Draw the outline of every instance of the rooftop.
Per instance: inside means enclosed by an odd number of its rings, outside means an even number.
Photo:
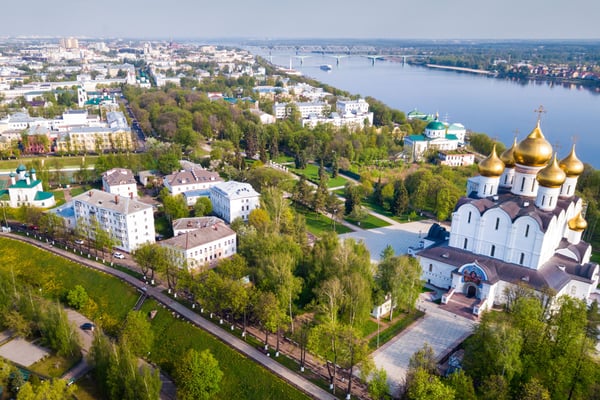
[[[219,222],[213,225],[188,232],[179,235],[161,242],[162,245],[173,246],[186,250],[207,244],[226,237],[237,234],[234,231],[222,222]]]
[[[150,210],[152,213],[152,206],[131,198],[112,194],[98,190],[90,190],[73,198],[74,205],[80,202],[101,208],[111,210],[121,214],[129,215],[144,210]]]
[[[211,191],[216,191],[231,199],[243,198],[260,196],[260,194],[253,189],[249,183],[243,183],[235,181],[230,181],[226,182],[223,182],[216,185],[211,188]]]
[[[102,179],[110,186],[131,184],[135,184],[136,182],[132,171],[128,169],[122,168],[114,168],[109,170],[102,174]]]

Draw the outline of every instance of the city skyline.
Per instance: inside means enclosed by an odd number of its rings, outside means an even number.
[[[3,7],[3,23],[0,29],[0,36],[56,36],[149,38],[197,39],[210,38],[252,38],[256,39],[305,38],[408,39],[600,39],[600,31],[594,18],[600,14],[600,3],[589,0],[572,0],[568,8],[551,6],[541,0],[522,2],[510,0],[500,3],[490,3],[472,0],[458,0],[451,2],[440,0],[427,0],[417,3],[376,0],[366,3],[355,0],[320,2],[316,0],[305,0],[301,3],[288,3],[265,0],[257,3],[234,0],[226,4],[197,2],[190,0],[178,0],[174,5],[153,0],[142,3],[120,2],[113,0],[95,3],[78,2],[71,0],[58,0],[51,2],[32,0],[25,11],[16,3],[12,2]],[[577,18],[568,18],[569,11],[577,14]]]

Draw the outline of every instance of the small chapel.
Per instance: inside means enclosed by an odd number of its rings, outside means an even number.
[[[498,156],[495,146],[490,155],[478,164],[479,175],[468,179],[466,195],[459,200],[452,215],[451,230],[444,238],[416,254],[422,267],[422,280],[447,291],[442,298],[442,303],[448,303],[456,293],[473,299],[472,313],[477,315],[493,306],[506,303],[508,290],[520,284],[525,285],[540,293],[553,293],[556,297],[567,295],[588,301],[599,281],[599,265],[590,261],[592,246],[581,239],[586,226],[584,201],[575,194],[577,182],[585,167],[577,157],[574,144],[568,155],[560,160],[543,134],[538,120],[537,125],[526,138],[519,142],[515,141],[511,147]]]
[[[42,181],[37,179],[36,171],[33,167],[28,171],[25,166],[21,164],[17,168],[15,172],[11,172],[8,180],[4,179],[0,179],[0,203],[7,206],[15,208],[23,205],[44,208],[48,208],[52,207],[56,204],[54,194],[50,192],[43,191]]]

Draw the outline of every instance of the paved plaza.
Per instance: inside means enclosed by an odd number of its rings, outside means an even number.
[[[340,239],[349,238],[353,238],[357,241],[363,241],[370,252],[372,262],[378,262],[380,259],[380,255],[387,245],[391,245],[397,255],[406,254],[410,246],[416,247],[422,237],[426,236],[430,228],[434,221],[430,220],[425,220],[421,221],[411,222],[401,224],[396,223],[386,227],[367,230],[358,230],[354,232],[339,235]]]
[[[420,296],[418,307],[426,312],[425,316],[412,325],[372,354],[376,367],[385,369],[388,375],[388,383],[393,394],[397,394],[399,387],[403,385],[410,358],[412,354],[420,349],[427,343],[433,348],[436,358],[443,356],[468,336],[473,330],[476,323],[473,321],[441,309],[429,299],[430,293],[424,293]]]
[[[4,358],[24,366],[28,367],[50,354],[49,350],[31,343],[21,338],[17,338],[8,342],[0,347],[0,357]]]

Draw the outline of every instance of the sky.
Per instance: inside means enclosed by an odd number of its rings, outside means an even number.
[[[149,38],[172,39],[248,38],[263,39],[296,38],[361,38],[402,39],[600,39],[600,1],[596,0],[521,0],[344,0],[144,0],[104,0],[100,1],[78,0],[29,0],[25,2],[10,1],[0,7],[0,36],[67,36],[103,38]]]

